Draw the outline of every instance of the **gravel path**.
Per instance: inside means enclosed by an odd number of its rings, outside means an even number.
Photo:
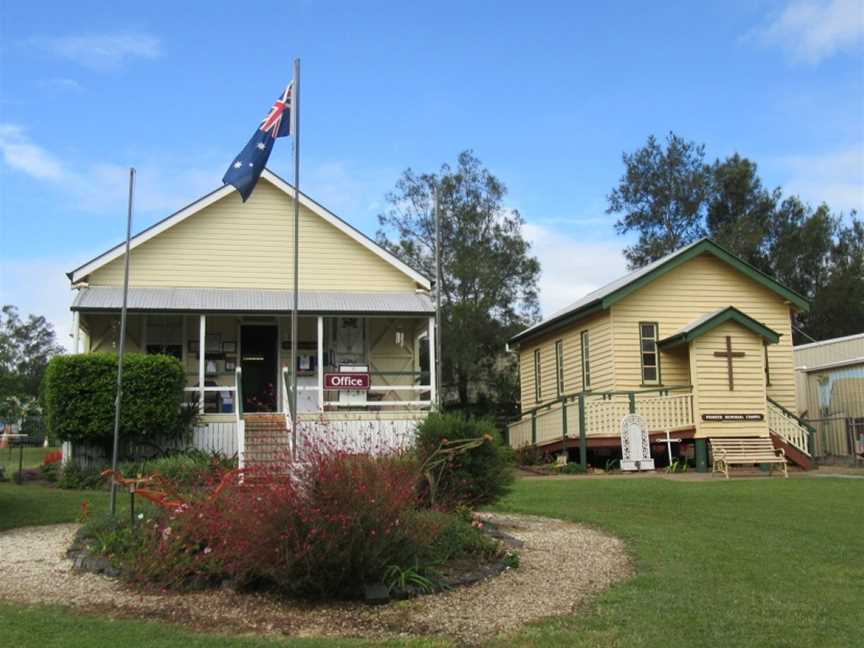
[[[592,596],[631,574],[630,562],[620,540],[582,526],[546,518],[518,515],[482,514],[505,531],[523,541],[520,568],[471,586],[378,607],[358,603],[314,604],[279,599],[274,596],[217,591],[185,594],[141,593],[105,576],[72,573],[71,562],[64,557],[78,525],[60,525],[17,529],[0,534],[0,599],[26,603],[56,603],[115,616],[156,617],[208,631],[272,633],[296,635],[395,637],[424,634],[445,636],[467,646],[513,630],[525,623],[550,616],[571,613]]]

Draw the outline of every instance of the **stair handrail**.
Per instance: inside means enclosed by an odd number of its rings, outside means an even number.
[[[234,407],[237,437],[238,468],[243,469],[245,466],[245,423],[242,417],[243,406],[242,381],[242,368],[238,365],[235,369],[235,407]]]
[[[815,460],[816,454],[816,437],[817,433],[815,428],[811,425],[787,409],[779,403],[770,397],[766,397],[770,405],[771,405],[786,417],[794,421],[800,427],[807,431],[807,448],[801,448]]]
[[[288,423],[290,428],[290,422],[296,418],[295,413],[291,409],[292,402],[289,396],[290,393],[289,388],[290,379],[287,367],[282,367],[282,379],[281,383],[283,411],[286,417],[286,423]]]
[[[770,397],[766,399],[777,408],[781,410],[786,416],[793,419],[801,426],[808,430],[808,432],[815,434],[816,431],[814,427],[781,405],[781,404]]]

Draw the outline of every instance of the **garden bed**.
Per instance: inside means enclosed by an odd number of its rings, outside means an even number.
[[[551,519],[517,515],[481,514],[482,518],[522,543],[520,568],[439,594],[374,607],[358,601],[316,602],[292,600],[266,593],[245,593],[224,589],[176,594],[135,590],[114,579],[94,574],[75,574],[72,561],[64,556],[79,526],[73,525],[23,528],[0,534],[0,598],[23,603],[50,603],[70,606],[83,611],[121,617],[155,617],[209,631],[218,626],[223,632],[305,636],[350,636],[379,638],[434,634],[451,637],[463,643],[474,643],[545,617],[571,613],[591,597],[632,573],[622,541],[586,527]]]

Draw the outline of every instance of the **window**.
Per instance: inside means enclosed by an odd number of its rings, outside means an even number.
[[[146,353],[151,354],[161,354],[170,355],[182,361],[183,341],[183,325],[182,316],[168,315],[148,315],[146,319],[145,331],[146,341]]]
[[[764,355],[764,367],[766,383],[767,386],[771,386],[770,370],[769,365],[768,343],[763,343]]]
[[[582,331],[580,335],[581,349],[582,381],[582,385],[583,391],[590,389],[591,383],[591,372],[589,354],[590,354],[589,341],[589,331]]]
[[[564,372],[563,349],[563,341],[559,340],[555,342],[556,371],[557,389],[557,394],[559,398],[565,393],[564,386]]]
[[[642,384],[658,384],[660,380],[659,357],[657,342],[658,325],[656,323],[642,322],[639,324],[640,340],[640,348],[642,379]]]
[[[542,377],[541,374],[541,357],[540,348],[534,350],[534,377],[535,397],[535,401],[540,402],[542,397],[541,384]]]

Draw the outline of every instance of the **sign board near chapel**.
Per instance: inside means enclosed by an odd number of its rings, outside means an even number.
[[[354,372],[341,372],[337,373],[324,373],[324,388],[330,390],[368,391],[370,387],[370,376],[368,373]]]
[[[739,422],[760,421],[764,421],[764,415],[760,413],[706,413],[702,415],[702,420],[708,422]]]

